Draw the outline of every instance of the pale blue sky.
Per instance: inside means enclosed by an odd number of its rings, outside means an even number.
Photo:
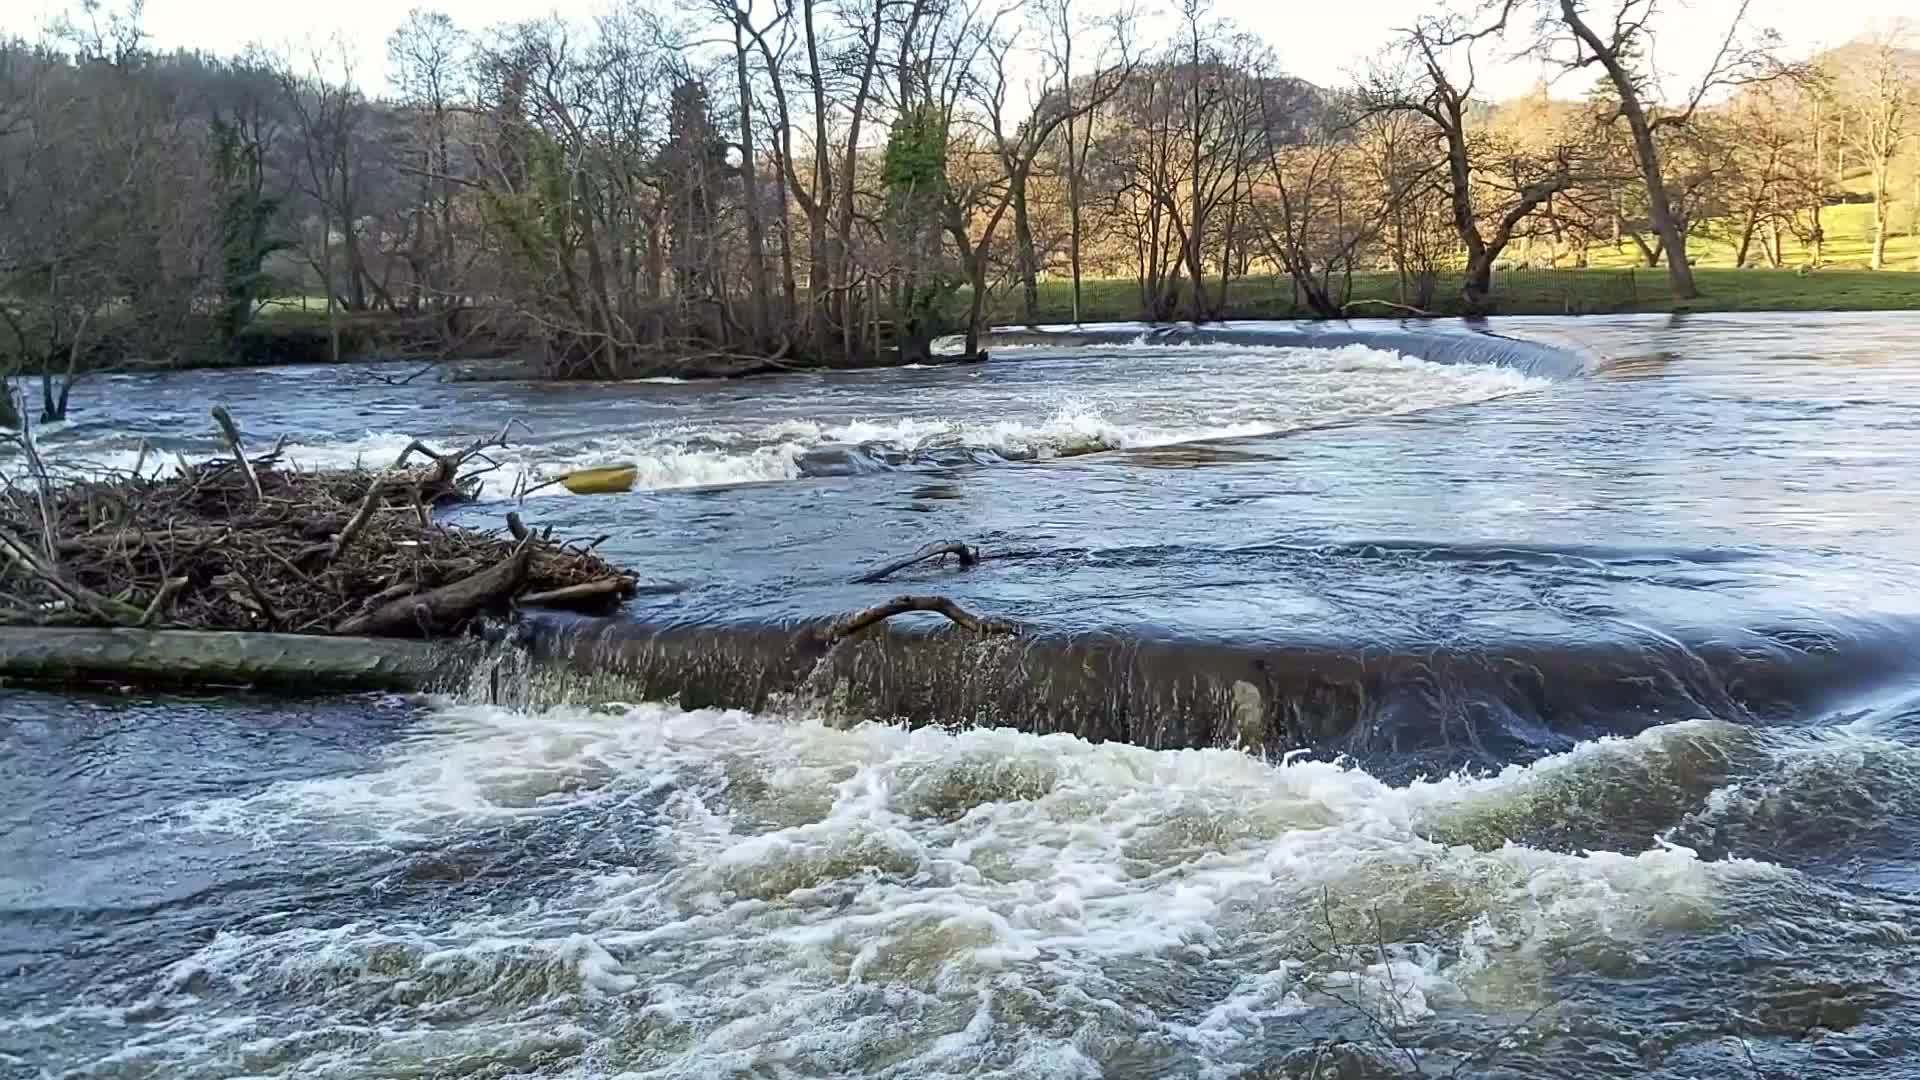
[[[276,46],[342,34],[350,42],[363,83],[377,91],[384,83],[386,37],[405,19],[407,0],[329,0],[323,3],[275,4],[252,0],[148,0],[145,24],[157,45],[196,47],[219,53],[238,52],[255,39]],[[1216,11],[1272,42],[1289,71],[1321,84],[1335,84],[1378,52],[1392,30],[1435,6],[1432,0],[1217,0]],[[1920,15],[1916,0],[1752,0],[1753,21],[1780,30],[1799,54],[1839,43],[1900,16]],[[1659,41],[1661,65],[1679,80],[1710,57],[1736,0],[1669,0]],[[450,0],[436,5],[467,27],[482,27],[551,10],[568,17],[584,17],[604,7],[607,0],[561,0],[548,4],[509,0]],[[0,32],[30,35],[64,4],[45,0],[0,0]],[[1520,60],[1483,73],[1482,86],[1500,97],[1523,90],[1540,76],[1537,65]],[[1139,3],[1138,10],[1169,10],[1171,3]],[[1113,0],[1082,0],[1090,8]]]

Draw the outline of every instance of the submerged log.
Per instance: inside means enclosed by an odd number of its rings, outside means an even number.
[[[978,550],[962,542],[957,541],[934,542],[924,546],[913,554],[885,565],[854,579],[855,584],[879,583],[897,572],[927,560],[938,559],[950,554],[957,557],[962,568],[968,568],[979,562],[980,556]]]
[[[163,685],[242,685],[299,689],[412,691],[434,689],[462,677],[471,658],[465,649],[421,642],[269,633],[39,627],[35,628],[0,628],[0,678],[37,682]]]

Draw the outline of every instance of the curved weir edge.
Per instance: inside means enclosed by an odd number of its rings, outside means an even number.
[[[1579,377],[1601,368],[1605,359],[1585,346],[1566,341],[1550,341],[1498,332],[1465,320],[1435,324],[1403,322],[1374,326],[1344,322],[1229,322],[1214,324],[1151,324],[1139,323],[1067,325],[995,329],[982,334],[982,348],[1038,345],[1062,348],[1123,345],[1240,345],[1274,347],[1335,348],[1356,344],[1442,364],[1485,364],[1511,368],[1532,376],[1559,379]]]

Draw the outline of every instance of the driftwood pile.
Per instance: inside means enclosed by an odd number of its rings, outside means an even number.
[[[389,468],[300,472],[283,463],[281,447],[250,457],[230,416],[218,407],[212,411],[231,452],[221,459],[196,463],[180,460],[172,473],[154,479],[133,473],[89,478],[51,478],[29,439],[19,441],[29,469],[0,488],[0,624],[278,631],[288,633],[423,637],[457,636],[482,616],[532,604],[607,611],[633,593],[636,582],[582,545],[534,533],[510,513],[504,534],[438,524],[433,509],[475,497],[481,475],[498,467],[485,453],[508,435],[444,453],[415,440]]]

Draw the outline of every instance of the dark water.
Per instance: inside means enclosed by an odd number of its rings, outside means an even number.
[[[1010,350],[985,367],[794,379],[750,386],[395,387],[331,369],[109,381],[47,445],[64,461],[135,453],[121,426],[172,441],[214,392],[262,434],[285,431],[322,462],[396,450],[399,431],[447,437],[524,416],[536,432],[510,470],[632,458],[656,489],[614,499],[532,498],[528,512],[683,590],[636,602],[636,615],[710,623],[784,621],[843,609],[913,586],[1064,634],[1098,631],[1239,647],[1524,658],[1538,679],[1483,665],[1423,699],[1437,728],[1452,710],[1494,710],[1511,741],[1473,772],[1399,781],[1391,750],[1358,762],[1262,761],[1228,750],[1156,751],[983,729],[954,733],[636,704],[525,713],[446,701],[0,697],[0,1068],[29,1076],[1287,1076],[1326,1075],[1893,1076],[1920,1073],[1920,669],[1912,658],[1920,625],[1920,319],[1897,315],[1509,320],[1501,329],[1574,339],[1606,360],[1576,378],[1243,348]],[[947,535],[983,546],[980,568],[917,570],[878,587],[846,584],[863,568]],[[1541,690],[1600,654],[1615,666],[1577,700]],[[1678,673],[1721,692],[1620,709]],[[1594,697],[1577,745],[1554,725]]]

